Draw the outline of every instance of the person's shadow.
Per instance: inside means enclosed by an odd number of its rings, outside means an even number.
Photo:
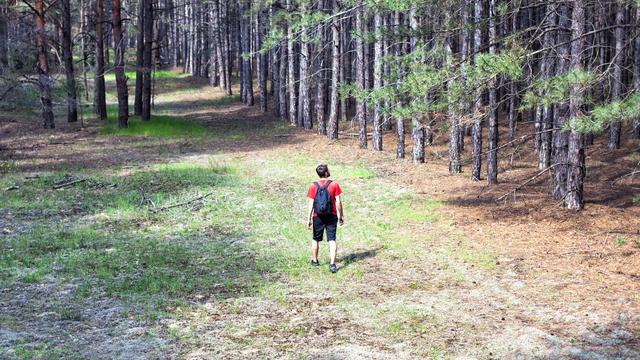
[[[337,259],[342,264],[342,268],[349,266],[350,264],[358,262],[362,260],[376,256],[379,251],[383,249],[383,246],[378,246],[380,247],[370,250],[362,251],[349,254],[343,256]]]

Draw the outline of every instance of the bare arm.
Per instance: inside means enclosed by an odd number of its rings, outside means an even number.
[[[309,198],[307,198],[307,216],[308,226],[309,228],[312,226],[313,220],[313,206],[314,200]]]
[[[344,215],[343,206],[341,200],[341,196],[336,196],[335,200],[336,202],[336,207],[338,219],[340,224],[342,225],[344,222]]]

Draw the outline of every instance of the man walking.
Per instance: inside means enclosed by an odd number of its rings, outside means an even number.
[[[343,225],[344,221],[344,214],[341,199],[342,191],[338,183],[329,179],[330,173],[327,164],[321,164],[316,167],[316,172],[320,179],[309,186],[307,194],[307,203],[308,227],[313,230],[312,256],[311,263],[314,266],[319,266],[318,255],[318,243],[323,240],[323,235],[326,229],[327,239],[330,246],[330,263],[329,268],[332,273],[337,272],[337,267],[335,263],[337,252],[336,240],[337,224]]]

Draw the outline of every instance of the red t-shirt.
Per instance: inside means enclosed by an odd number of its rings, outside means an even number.
[[[337,215],[336,203],[335,202],[335,197],[341,195],[342,191],[338,183],[332,180],[332,181],[328,187],[328,191],[331,198],[332,204],[332,214]],[[314,200],[317,189],[315,184],[313,183],[308,187],[307,198]],[[321,185],[319,186],[324,186],[327,180],[322,179],[317,181]],[[314,217],[318,217],[314,210]]]

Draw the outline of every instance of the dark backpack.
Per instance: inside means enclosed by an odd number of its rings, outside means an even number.
[[[329,193],[328,188],[331,183],[331,180],[327,180],[325,184],[322,186],[317,182],[313,182],[316,187],[316,191],[313,208],[316,214],[320,216],[325,215],[331,214],[332,210],[332,204],[331,197]]]

